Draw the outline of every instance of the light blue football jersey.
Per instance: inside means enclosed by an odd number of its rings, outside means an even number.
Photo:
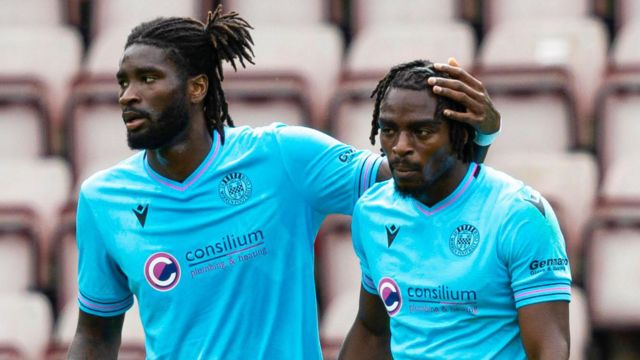
[[[155,359],[320,359],[314,276],[314,240],[323,219],[330,213],[351,214],[357,198],[374,182],[382,158],[367,151],[358,151],[314,130],[277,124],[263,128],[226,128],[224,145],[216,131],[210,153],[192,175],[180,183],[164,178],[149,167],[143,151],[111,168],[96,174],[83,183],[79,198],[77,218],[77,238],[79,250],[79,304],[82,311],[99,316],[111,316],[125,313],[136,296],[146,337],[147,358]]]
[[[391,349],[395,359],[524,359],[526,355],[521,341],[517,319],[517,308],[542,302],[570,300],[571,275],[564,242],[555,216],[549,204],[535,191],[505,174],[486,166],[472,163],[462,181],[450,195],[430,208],[411,197],[402,197],[394,188],[393,180],[377,184],[361,197],[354,210],[352,227],[354,247],[361,263],[363,288],[381,298],[390,317]]]

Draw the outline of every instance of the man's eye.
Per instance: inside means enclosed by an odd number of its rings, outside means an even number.
[[[118,84],[120,88],[126,88],[128,86],[128,82],[124,80],[118,80]]]
[[[152,83],[156,80],[156,78],[151,76],[143,76],[142,79],[143,82],[147,84]]]
[[[417,135],[421,137],[425,137],[431,134],[431,131],[427,129],[418,129],[416,132]]]
[[[390,128],[384,128],[384,127],[380,129],[381,133],[387,135],[393,134],[394,130]]]

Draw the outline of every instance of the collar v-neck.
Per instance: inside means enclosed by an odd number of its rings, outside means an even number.
[[[145,152],[143,159],[144,167],[149,176],[155,181],[162,185],[178,191],[185,191],[199,179],[207,170],[211,166],[219,151],[221,142],[219,133],[216,131],[213,132],[213,142],[210,150],[205,159],[200,164],[184,181],[180,182],[167,178],[159,174],[150,166]]]
[[[417,209],[425,215],[430,216],[440,212],[448,208],[455,203],[462,195],[466,193],[472,183],[477,177],[480,167],[477,163],[471,163],[463,179],[452,193],[442,200],[438,202],[431,207],[429,207],[414,198],[412,200]]]

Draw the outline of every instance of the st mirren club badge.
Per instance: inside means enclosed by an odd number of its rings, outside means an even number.
[[[479,242],[480,236],[479,232],[475,226],[468,224],[464,224],[457,227],[450,236],[449,245],[451,252],[457,256],[469,256],[477,247]]]
[[[221,199],[228,205],[240,205],[247,201],[251,195],[252,191],[252,185],[250,179],[242,173],[238,172],[233,172],[226,175],[220,182],[218,188],[218,192]]]

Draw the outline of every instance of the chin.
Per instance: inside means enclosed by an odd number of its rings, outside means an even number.
[[[394,180],[394,186],[396,191],[403,197],[412,197],[416,198],[418,195],[423,194],[426,189],[425,188],[424,184],[416,184],[414,183],[410,184],[399,182]]]
[[[154,150],[162,146],[162,142],[155,138],[143,135],[144,134],[137,134],[129,133],[127,137],[127,142],[130,149],[135,150]]]

